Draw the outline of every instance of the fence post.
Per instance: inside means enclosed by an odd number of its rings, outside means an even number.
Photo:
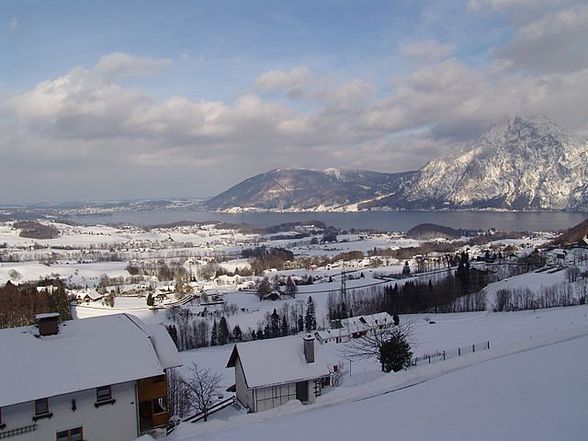
[[[487,344],[487,348],[489,351],[490,347],[490,342],[488,339]]]
[[[443,360],[446,360],[446,351],[443,351]]]
[[[461,348],[458,347],[458,356],[461,356]]]
[[[431,357],[429,354],[428,359],[430,365],[431,362]]]
[[[475,344],[473,344],[472,347],[472,352],[475,353]]]

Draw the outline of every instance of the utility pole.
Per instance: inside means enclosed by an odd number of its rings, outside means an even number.
[[[340,291],[342,300],[345,306],[346,310],[347,317],[349,317],[349,308],[347,296],[346,279],[346,272],[344,267],[342,268],[341,277],[341,282]]]

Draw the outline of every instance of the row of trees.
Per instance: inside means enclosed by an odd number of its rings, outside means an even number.
[[[541,287],[539,291],[535,293],[528,288],[501,289],[496,292],[494,303],[494,311],[511,311],[537,309],[571,306],[585,304],[588,299],[588,284],[586,280],[581,280],[576,283],[565,282],[561,284],[548,287]]]
[[[339,319],[354,315],[374,314],[380,312],[387,312],[392,315],[432,312],[438,313],[476,311],[484,310],[486,305],[485,296],[482,290],[488,283],[489,277],[488,272],[470,268],[466,269],[465,262],[463,269],[456,271],[455,275],[451,273],[433,283],[433,281],[423,282],[410,280],[401,285],[360,289],[345,293],[334,291],[329,294],[328,303],[329,319]]]
[[[50,285],[54,287],[45,290],[37,291],[37,285],[33,284],[29,284],[15,285],[10,282],[0,289],[0,328],[14,327],[30,325],[34,323],[34,315],[47,312],[59,312],[62,320],[67,320],[71,319],[71,315],[68,298],[61,280],[47,280],[39,283],[40,286],[46,286]]]
[[[266,313],[265,317],[258,324],[256,329],[249,328],[244,332],[237,323],[234,327],[230,326],[225,316],[221,316],[219,320],[213,319],[211,323],[210,319],[193,317],[186,309],[180,307],[172,308],[178,310],[172,314],[168,314],[168,319],[173,322],[165,326],[180,351],[239,342],[280,337],[298,333],[303,331],[310,332],[317,329],[316,308],[313,298],[309,296],[306,302],[299,301],[291,308],[289,304],[284,304],[280,310],[274,309],[272,313]]]

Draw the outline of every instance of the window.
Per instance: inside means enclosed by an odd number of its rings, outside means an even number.
[[[83,427],[79,427],[64,431],[58,432],[57,431],[56,438],[57,441],[83,441]]]
[[[116,401],[112,396],[112,386],[104,386],[96,389],[96,403],[93,405],[97,408],[109,404],[113,405]]]
[[[49,411],[49,403],[48,398],[42,398],[44,399],[39,399],[35,401],[34,406],[35,404],[34,410],[35,412],[32,418],[34,422],[35,421],[45,418],[50,418],[54,415]]]
[[[163,398],[153,399],[152,404],[153,414],[158,414],[165,413],[167,410],[166,402],[165,398]]]
[[[96,398],[97,402],[101,402],[108,401],[112,399],[112,391],[111,386],[103,386],[105,387],[100,387],[96,389]]]
[[[37,416],[44,415],[49,413],[49,407],[48,398],[44,398],[35,401],[35,416]]]

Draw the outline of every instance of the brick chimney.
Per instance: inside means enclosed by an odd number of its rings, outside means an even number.
[[[303,338],[304,349],[304,353],[305,357],[307,363],[313,363],[314,361],[314,345],[315,337],[310,334],[309,334]]]
[[[59,322],[60,314],[56,312],[52,313],[44,313],[35,315],[35,319],[38,327],[40,336],[44,336],[57,335],[59,332],[59,328],[58,324]]]

